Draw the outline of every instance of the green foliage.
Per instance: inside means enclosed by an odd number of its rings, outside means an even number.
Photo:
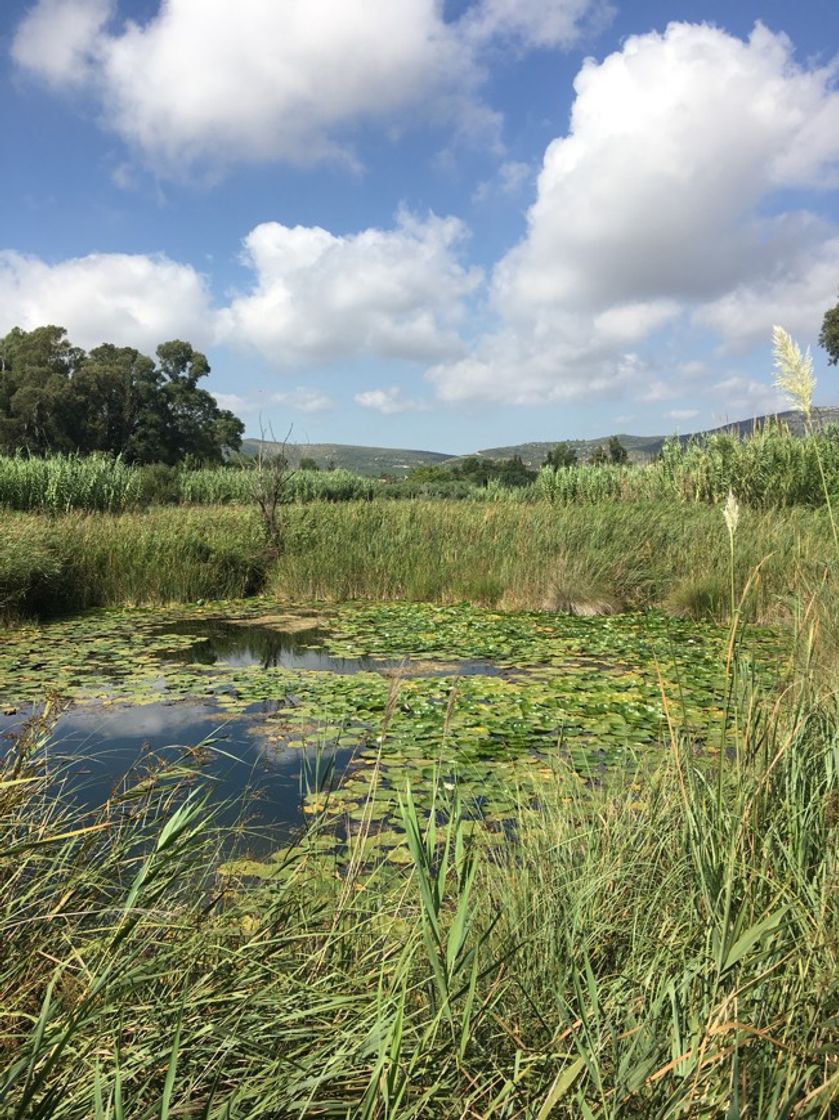
[[[621,443],[618,437],[613,435],[606,445],[600,445],[592,449],[589,459],[589,463],[595,466],[600,466],[605,464],[622,465],[626,464],[628,460],[628,453]]]
[[[0,513],[0,570],[9,576],[0,598],[16,604],[19,613],[36,615],[86,606],[186,601],[265,589],[293,599],[402,599],[444,602],[470,601],[518,607],[589,611],[623,605],[643,607],[671,603],[677,612],[726,614],[726,600],[703,592],[698,599],[690,592],[713,572],[726,573],[729,554],[718,508],[669,502],[619,503],[607,499],[598,503],[434,501],[388,502],[314,502],[285,506],[285,554],[269,563],[257,516],[249,507],[161,508],[122,516],[70,514],[47,519],[35,514]],[[772,620],[783,615],[792,592],[792,572],[832,587],[829,558],[832,554],[829,520],[823,510],[790,509],[785,511],[742,511],[738,530],[737,585],[743,587],[755,565],[764,562],[747,606],[747,616]]]
[[[828,356],[828,363],[832,365],[839,364],[839,302],[835,307],[829,310],[825,314],[818,341],[820,346],[825,350]]]
[[[299,470],[288,472],[283,485],[282,503],[314,501],[318,500],[331,501],[364,500],[382,492],[384,484],[341,469],[326,471]],[[253,499],[253,466],[244,469],[230,468],[220,469],[210,468],[180,472],[180,496],[182,501],[195,504],[246,504]]]
[[[46,725],[36,724],[0,768],[0,938],[0,1097],[8,1120],[142,1120],[150,1116],[195,1115],[211,1120],[310,1117],[456,1120],[465,1116],[622,1120],[743,1115],[828,1120],[839,1102],[834,1058],[837,958],[834,843],[837,795],[836,706],[816,704],[804,686],[767,705],[757,689],[735,690],[750,715],[727,752],[679,737],[637,769],[583,782],[557,753],[538,762],[539,796],[531,801],[511,780],[505,829],[469,818],[451,772],[428,756],[429,799],[402,785],[399,828],[380,834],[369,822],[378,797],[375,763],[357,800],[358,815],[341,848],[321,822],[265,864],[247,859],[247,838],[217,830],[201,773],[179,761],[149,761],[92,815],[54,795],[61,764],[47,747]],[[388,716],[380,724],[381,755],[388,754]]]
[[[742,504],[754,508],[777,508],[798,505],[823,505],[831,494],[839,494],[839,425],[814,430],[802,439],[794,436],[780,424],[770,423],[757,428],[747,440],[726,432],[684,443],[675,439],[666,442],[658,460],[642,467],[610,462],[604,449],[601,463],[584,463],[572,470],[545,467],[537,474],[524,468],[520,460],[496,461],[473,457],[455,468],[419,467],[397,482],[369,478],[343,470],[289,470],[282,486],[282,503],[387,499],[466,499],[515,504],[546,499],[558,504],[611,501],[622,502],[657,501],[723,503],[731,490]],[[0,507],[57,511],[75,508],[118,511],[147,503],[246,504],[253,499],[255,461],[246,458],[215,467],[177,466],[129,467],[123,458],[64,456],[48,458],[0,457]]]
[[[48,458],[24,457],[0,458],[0,506],[15,510],[38,510],[53,513],[65,512],[73,509],[115,512],[122,511],[140,499],[144,489],[143,473],[131,468],[121,459],[98,453],[83,457],[76,455],[55,455]]]
[[[187,602],[206,597],[226,597],[252,594],[262,586],[266,573],[265,543],[256,518],[250,511],[218,509],[210,511],[171,508],[118,516],[74,513],[48,519],[34,515],[0,513],[0,615],[47,616],[88,607],[137,603]]]
[[[556,470],[578,466],[578,460],[577,453],[573,446],[565,442],[561,442],[548,452],[548,453],[542,466]]]
[[[686,503],[698,502],[720,504],[732,490],[742,504],[757,508],[777,508],[798,505],[825,505],[825,481],[828,494],[839,492],[839,427],[833,426],[798,439],[781,425],[769,423],[756,429],[747,440],[733,434],[721,433],[684,443],[675,439],[666,442],[657,461],[643,467],[608,463],[605,449],[598,462],[581,465],[575,472],[543,469],[536,482],[536,493],[560,504],[608,500],[621,501],[669,500]]]
[[[393,491],[414,496],[431,496],[434,492],[444,496],[456,496],[463,491],[463,487],[458,488],[456,483],[465,483],[478,488],[484,488],[493,482],[504,488],[526,487],[534,481],[536,473],[525,466],[521,458],[517,455],[503,461],[476,455],[467,457],[450,466],[422,465],[409,471],[401,491]]]
[[[618,465],[626,463],[628,459],[628,454],[618,437],[613,435],[609,438],[608,451],[609,461]]]
[[[188,456],[202,462],[221,462],[227,449],[239,448],[244,427],[230,411],[220,410],[213,396],[197,384],[209,371],[207,358],[180,339],[161,344],[157,349],[158,364],[131,348],[104,344],[88,354],[70,344],[62,327],[48,326],[25,332],[16,327],[0,343],[0,452],[11,453],[22,451],[35,455],[59,452],[85,453],[104,452],[120,456],[128,463],[176,463]]]

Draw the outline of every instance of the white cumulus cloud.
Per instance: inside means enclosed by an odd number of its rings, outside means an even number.
[[[72,342],[87,349],[108,341],[152,352],[159,343],[175,337],[189,338],[196,346],[207,346],[213,340],[212,314],[209,294],[203,277],[189,265],[177,263],[163,255],[95,254],[50,264],[38,258],[7,250],[0,252],[0,334],[17,325],[27,330],[50,323],[66,327]]]
[[[615,9],[605,0],[479,0],[463,16],[463,32],[466,37],[481,42],[500,38],[517,41],[524,47],[570,47],[584,35],[600,29],[612,19]]]
[[[284,406],[307,413],[316,413],[328,411],[335,407],[335,401],[319,390],[297,386],[297,389],[272,394],[270,398],[271,404]]]
[[[699,308],[694,317],[698,324],[712,328],[722,337],[724,352],[738,352],[769,338],[773,324],[782,324],[794,337],[812,338],[817,334],[825,311],[835,301],[831,298],[839,285],[839,236],[832,236],[820,245],[813,245],[809,238],[803,239],[796,249],[763,274],[742,282],[725,294]]]
[[[288,227],[274,221],[257,226],[245,237],[243,258],[256,274],[253,289],[234,298],[219,316],[219,340],[254,349],[278,368],[334,361],[364,355],[390,359],[426,362],[461,353],[462,346],[456,329],[463,312],[461,303],[481,282],[481,272],[461,265],[458,252],[466,230],[457,219],[431,216],[423,220],[403,212],[392,230],[370,229],[340,237],[318,227]]]
[[[428,406],[423,402],[406,398],[402,394],[402,390],[396,386],[365,391],[355,394],[354,399],[361,406],[378,412],[384,415],[389,415],[407,412],[425,411]]]
[[[592,12],[603,15],[604,0],[478,0],[459,21],[445,21],[442,0],[405,0],[375,3],[365,0],[165,0],[149,19],[111,28],[106,22],[113,6],[108,0],[38,0],[17,29],[12,54],[20,66],[53,84],[74,84],[86,78],[99,93],[105,121],[161,171],[180,174],[194,162],[222,163],[277,159],[304,164],[335,156],[353,158],[346,144],[357,122],[396,120],[421,104],[423,115],[469,122],[470,128],[497,130],[498,118],[482,102],[478,91],[484,76],[479,50],[488,43],[516,39],[526,46],[568,46],[589,26]]]
[[[25,16],[18,28],[12,46],[12,56],[19,65],[36,73],[51,85],[78,85],[90,80],[98,60],[103,28],[111,14],[112,0],[41,0]]]
[[[692,315],[694,324],[714,328],[727,345],[766,339],[772,318],[814,331],[813,311],[828,306],[836,285],[834,242],[825,245],[826,224],[811,214],[782,211],[784,189],[819,191],[835,187],[839,173],[839,96],[836,64],[807,68],[796,63],[790,41],[758,24],[747,41],[707,25],[673,23],[664,32],[635,36],[600,63],[588,59],[577,76],[569,133],[548,145],[525,238],[497,264],[492,279],[492,302],[499,325],[465,357],[435,365],[428,375],[446,400],[483,399],[526,403],[629,392],[639,397],[658,377],[643,346],[663,328]]]
[[[305,413],[316,413],[328,411],[335,407],[335,402],[329,396],[317,389],[299,386],[294,389],[270,394],[266,399],[264,395],[243,395],[232,393],[215,393],[214,395],[220,407],[228,409],[241,416],[256,414],[271,406],[281,406]]]
[[[74,341],[88,349],[104,340],[149,349],[170,337],[187,337],[197,345],[228,344],[240,351],[256,353],[277,370],[321,366],[365,357],[425,364],[461,355],[465,349],[458,332],[466,314],[468,298],[483,281],[481,270],[464,266],[459,259],[467,230],[459,220],[431,215],[423,220],[403,211],[391,229],[372,228],[341,237],[319,227],[288,227],[272,221],[253,228],[244,240],[243,260],[254,272],[254,285],[222,306],[214,305],[206,279],[193,267],[161,255],[102,253],[51,263],[10,250],[0,250],[0,332],[19,325],[27,330],[49,322],[65,326]],[[332,406],[329,398],[300,387],[277,396],[274,402],[312,413]]]

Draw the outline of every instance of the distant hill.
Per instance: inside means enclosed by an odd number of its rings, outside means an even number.
[[[313,458],[322,469],[332,465],[369,477],[389,476],[401,477],[414,467],[426,465],[454,465],[466,458],[468,454],[450,455],[437,452],[337,444],[290,444],[286,444],[286,453],[294,466],[304,457]],[[549,450],[562,440],[531,442],[485,449],[469,453],[484,458],[503,459],[519,456],[528,467],[538,467],[543,463]],[[773,417],[764,416],[733,422],[700,432],[680,435],[679,439],[684,443],[693,438],[724,432],[734,432],[741,436],[746,435],[756,426],[776,418],[788,425],[796,435],[804,434],[803,420],[798,412],[788,411]],[[631,461],[645,462],[657,455],[668,435],[641,436],[619,433],[618,438],[627,450]],[[585,460],[594,448],[608,442],[609,435],[597,439],[564,441],[576,449],[579,460]],[[246,439],[241,447],[244,455],[256,455],[261,444],[270,453],[283,447],[277,442]],[[839,407],[830,406],[816,409],[817,424],[839,424]]]
[[[598,439],[585,440],[573,439],[524,443],[481,450],[471,453],[481,458],[506,459],[519,456],[528,467],[537,467],[542,465],[548,453],[560,442],[564,442],[575,449],[579,460],[584,461],[594,448],[602,444],[607,444],[610,437],[606,436]],[[618,433],[618,438],[629,454],[630,460],[641,462],[656,454],[663,444],[665,437],[641,437]],[[449,466],[461,461],[467,456],[459,456],[449,461]]]
[[[608,444],[609,435],[595,439],[540,442],[531,442],[480,450],[472,453],[480,457],[503,459],[518,455],[527,466],[534,467],[542,464],[548,452],[559,442],[566,442],[575,449],[580,460],[585,460],[595,447]],[[684,443],[691,439],[726,432],[733,432],[742,437],[749,434],[755,427],[776,419],[786,424],[795,435],[804,435],[804,423],[798,411],[787,411],[771,416],[764,416],[728,423],[715,428],[692,433],[681,434],[678,438]],[[644,462],[658,454],[669,435],[651,436],[637,436],[619,433],[618,438],[627,451],[632,462]],[[839,407],[826,406],[814,410],[816,425],[839,424]],[[466,456],[457,456],[449,463],[460,461]]]
[[[303,457],[314,459],[322,469],[331,466],[349,470],[359,475],[370,477],[388,476],[401,477],[414,467],[425,465],[438,465],[452,459],[450,455],[436,452],[336,444],[289,444],[284,449],[290,462],[296,466]],[[282,449],[282,443],[245,438],[242,445],[242,454],[253,456],[258,454],[261,444],[269,454]]]

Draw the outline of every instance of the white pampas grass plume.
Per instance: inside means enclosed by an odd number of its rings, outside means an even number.
[[[739,503],[732,491],[730,488],[723,510],[723,515],[729,534],[733,538],[736,532],[739,519]]]
[[[812,400],[816,384],[812,359],[809,348],[804,355],[785,329],[776,325],[773,329],[773,341],[775,372],[774,382],[776,387],[785,394],[794,407],[800,412],[809,423],[812,410]]]

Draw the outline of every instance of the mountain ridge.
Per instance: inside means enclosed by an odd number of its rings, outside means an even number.
[[[416,466],[453,466],[471,456],[502,459],[519,456],[528,467],[541,466],[549,450],[563,441],[575,449],[580,459],[585,459],[592,449],[608,442],[609,435],[594,439],[571,439],[547,441],[532,441],[456,454],[410,449],[331,443],[285,443],[248,438],[243,440],[242,453],[251,456],[258,454],[261,446],[270,454],[283,449],[292,464],[296,466],[302,458],[313,458],[322,469],[331,465],[370,477],[385,475],[402,477]],[[804,433],[803,418],[795,410],[727,423],[714,428],[683,434],[644,436],[618,432],[617,437],[627,450],[631,461],[644,462],[656,456],[667,439],[676,437],[682,442],[726,432],[733,432],[742,437],[758,426],[774,420],[787,424],[796,436]],[[814,410],[816,423],[821,425],[839,423],[839,406],[824,406]]]

